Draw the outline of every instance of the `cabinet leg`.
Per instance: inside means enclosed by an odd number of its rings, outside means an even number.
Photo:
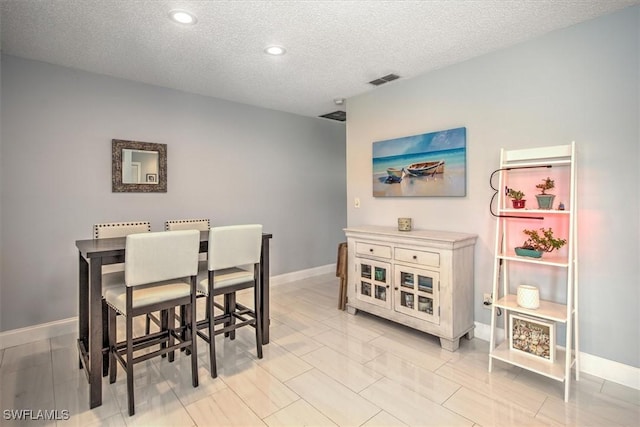
[[[474,329],[472,329],[466,333],[465,336],[467,340],[472,340],[474,337]]]
[[[347,305],[346,308],[346,310],[349,314],[354,315],[357,313],[357,309],[349,305]]]
[[[459,347],[459,338],[457,339],[451,340],[443,338],[440,338],[441,347],[446,350],[451,351],[456,351]]]

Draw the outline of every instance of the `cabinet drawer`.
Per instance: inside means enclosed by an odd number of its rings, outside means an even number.
[[[380,245],[361,242],[356,242],[356,254],[361,255],[368,256],[373,256],[387,259],[391,259],[391,247],[389,246]]]
[[[405,262],[418,264],[422,265],[435,267],[439,267],[440,264],[439,259],[439,253],[435,252],[431,252],[415,250],[411,249],[399,248],[395,248],[395,260]]]

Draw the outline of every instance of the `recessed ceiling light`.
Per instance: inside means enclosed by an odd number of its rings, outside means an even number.
[[[174,21],[181,24],[194,25],[197,21],[195,16],[189,12],[184,10],[175,9],[169,12],[169,17]]]
[[[276,56],[283,55],[286,53],[286,49],[284,47],[276,45],[272,45],[265,48],[265,53]]]

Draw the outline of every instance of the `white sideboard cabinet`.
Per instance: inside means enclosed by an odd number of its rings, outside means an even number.
[[[348,294],[347,311],[354,315],[361,310],[439,337],[442,348],[454,352],[459,346],[459,339],[466,335],[468,339],[473,338],[474,320],[473,298],[474,290],[474,250],[476,235],[463,233],[427,230],[399,231],[394,227],[372,226],[345,228],[348,246]]]

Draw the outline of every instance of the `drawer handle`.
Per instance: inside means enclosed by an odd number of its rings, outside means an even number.
[[[374,249],[372,248],[371,247],[369,251],[372,253],[374,252]]]
[[[413,255],[413,259],[416,260],[417,260],[417,255]]]

